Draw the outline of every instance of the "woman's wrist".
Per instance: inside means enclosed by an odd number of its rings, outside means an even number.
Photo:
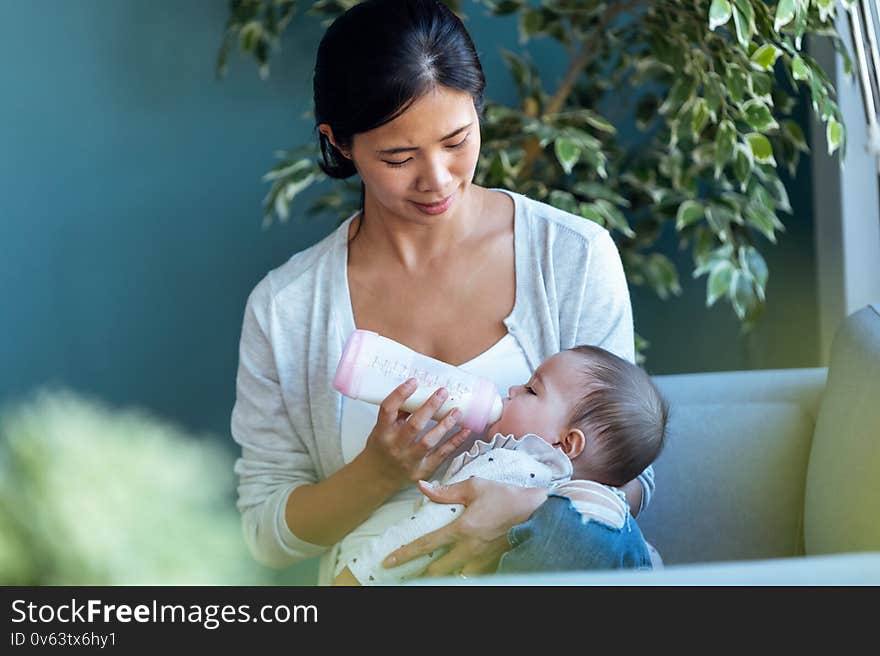
[[[369,448],[364,448],[352,461],[349,466],[358,472],[358,477],[364,479],[376,490],[387,497],[391,496],[396,493],[409,482],[398,473],[385,465]]]
[[[519,503],[516,507],[517,509],[516,520],[513,525],[518,525],[528,520],[531,516],[546,500],[550,491],[546,488],[522,488],[523,491],[520,496]]]

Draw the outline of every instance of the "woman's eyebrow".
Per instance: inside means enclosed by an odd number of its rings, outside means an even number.
[[[404,152],[415,151],[419,149],[416,147],[400,147],[375,151],[379,155],[391,155]],[[454,136],[467,129],[473,125],[473,122],[468,124],[457,129],[438,140],[439,143]]]

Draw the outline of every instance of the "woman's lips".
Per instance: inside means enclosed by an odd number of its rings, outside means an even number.
[[[433,215],[445,212],[451,204],[455,196],[455,192],[443,201],[433,205],[427,205],[418,203],[414,201],[411,201],[421,212]]]

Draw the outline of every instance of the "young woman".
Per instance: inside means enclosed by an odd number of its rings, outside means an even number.
[[[634,345],[631,305],[619,255],[606,229],[515,192],[479,187],[472,182],[479,154],[485,80],[474,45],[458,17],[436,0],[367,0],[334,20],[319,45],[314,78],[315,114],[325,172],[334,179],[361,175],[363,209],[345,220],[333,233],[267,274],[249,296],[244,316],[232,434],[243,451],[234,468],[240,479],[238,504],[249,549],[258,561],[279,568],[321,554],[319,583],[330,583],[345,555],[398,520],[420,493],[414,483],[429,476],[479,436],[456,432],[454,412],[435,424],[430,418],[443,401],[441,389],[411,416],[398,410],[408,392],[401,385],[379,408],[340,396],[330,385],[346,339],[355,328],[375,331],[428,355],[494,380],[500,391],[527,379],[543,360],[576,344],[595,344],[632,362]],[[539,491],[474,479],[435,494],[434,500],[466,504],[462,518],[394,554],[402,561],[447,544],[452,549],[428,568],[427,575],[504,571],[509,534],[559,546],[572,556],[555,558],[553,568],[578,567],[578,528],[583,522],[572,506]],[[634,514],[646,506],[654,484],[651,468],[622,488]],[[509,531],[529,520],[528,531]]]

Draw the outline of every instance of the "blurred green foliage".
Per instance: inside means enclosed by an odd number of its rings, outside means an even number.
[[[139,410],[115,410],[63,390],[41,390],[30,400],[6,407],[0,415],[0,585],[270,585],[290,580],[290,574],[262,567],[247,552],[236,507],[233,456],[209,435],[193,436]]]

